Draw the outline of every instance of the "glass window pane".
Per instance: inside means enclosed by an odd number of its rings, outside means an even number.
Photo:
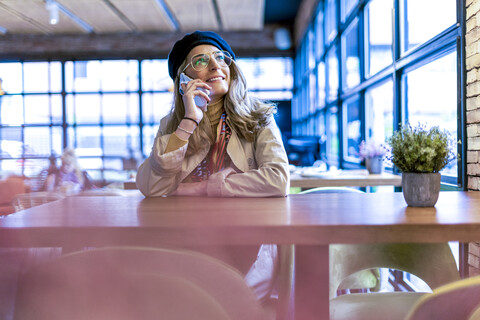
[[[308,58],[307,56],[308,62],[308,70],[310,70],[314,68],[315,64],[315,44],[314,40],[315,40],[313,32],[311,28],[309,28],[307,34],[307,50]]]
[[[322,60],[317,66],[317,90],[316,88],[317,94],[317,99],[318,107],[321,108],[325,106],[326,100],[325,102],[326,97],[325,78],[325,64]]]
[[[0,128],[0,139],[1,145],[0,154],[2,158],[21,158],[23,154],[22,129],[21,127],[8,127],[4,128]]]
[[[325,139],[326,132],[325,119],[325,114],[324,112],[320,112],[317,117],[316,126],[316,135],[319,137],[321,137],[321,140]]]
[[[314,117],[309,117],[308,122],[308,129],[307,133],[309,133],[306,135],[310,136],[313,136],[315,132],[315,121]]]
[[[101,69],[99,70],[100,74],[101,82],[101,87],[103,91],[138,91],[138,62],[134,60],[120,60],[118,61],[101,61]]]
[[[323,10],[319,10],[317,16],[316,15],[315,30],[315,38],[316,56],[318,60],[324,52],[324,39],[323,35],[324,25],[323,27],[324,19]]]
[[[24,123],[23,114],[24,116],[23,100],[22,96],[17,95],[15,96],[4,96],[0,97],[1,118],[0,118],[1,124],[8,125],[21,125]]]
[[[336,0],[327,0],[326,6],[325,25],[325,34],[326,42],[329,43],[334,39],[337,34],[337,16],[336,11],[337,13],[336,4]]]
[[[338,109],[335,105],[327,110],[327,143],[326,147],[327,153],[327,158],[330,163],[338,161],[339,151],[339,141],[338,118]]]
[[[28,181],[30,189],[34,192],[37,191],[43,191],[42,189],[43,185],[43,181],[38,177],[42,170],[48,168],[49,164],[49,163],[48,159],[28,159],[27,162],[29,163],[28,166],[29,170],[28,168],[24,174],[28,177],[34,178]]]
[[[67,95],[66,99],[67,119],[68,123],[73,124],[73,123],[82,124],[100,123],[101,103],[101,96],[96,94],[76,94],[74,95]]]
[[[114,179],[118,179],[119,178],[118,174],[110,170],[121,171],[123,170],[123,163],[121,159],[105,159],[104,164],[106,171],[104,172],[106,180],[110,181]]]
[[[23,69],[24,75],[24,92],[60,92],[62,87],[61,62],[26,62]],[[17,79],[21,79],[21,73],[19,69],[14,72],[20,72],[15,76]]]
[[[400,3],[402,28],[403,36],[402,35],[403,45],[402,47],[404,52],[430,39],[456,23],[456,0],[402,0]],[[434,14],[428,16],[428,24],[425,18],[425,12],[432,12],[433,9]]]
[[[347,100],[343,103],[343,111],[344,115],[343,119],[343,137],[344,141],[343,146],[344,149],[343,154],[346,159],[351,161],[354,160],[358,160],[359,145],[362,139],[361,134],[360,106],[358,97],[354,97]]]
[[[309,106],[308,101],[309,88],[307,80],[309,78],[306,78],[304,84],[305,82],[305,86],[304,86],[302,91],[301,92],[302,96],[301,113],[301,118],[306,117],[308,114],[308,108]]]
[[[342,21],[345,21],[348,17],[352,10],[354,9],[358,2],[358,0],[342,0],[341,3],[341,9],[342,17]]]
[[[343,65],[345,69],[343,73],[344,76],[343,81],[343,85],[347,88],[351,88],[355,86],[360,83],[360,71],[359,54],[358,31],[358,21],[359,20],[355,19],[346,30],[342,37],[342,42],[343,46],[342,51],[342,55]]]
[[[314,72],[310,72],[309,79],[309,103],[310,109],[309,107],[310,114],[314,113],[317,108],[316,97],[317,84],[316,81],[316,75]]]
[[[29,153],[33,156],[43,156],[48,157],[50,154],[52,149],[50,137],[50,127],[27,127],[24,129],[24,133],[25,145],[29,147],[27,147]]]
[[[90,158],[84,159],[86,158],[80,158],[79,160],[79,164],[82,168],[86,170],[90,178],[90,180],[96,183],[103,181],[104,175],[103,176],[103,171],[101,170],[103,167],[103,163],[101,158]]]
[[[366,23],[366,72],[367,76],[373,75],[389,65],[393,63],[392,30],[392,20],[393,0],[372,0],[367,4],[365,9]]]
[[[142,91],[166,91],[173,87],[173,82],[168,73],[168,63],[166,59],[159,60],[145,60],[141,62],[142,72]]]
[[[143,123],[158,124],[162,118],[169,114],[172,107],[172,100],[173,98],[172,93],[144,93],[142,97]]]
[[[94,157],[86,158],[81,156],[81,153],[86,150],[82,150],[84,149],[78,150],[77,148],[76,153],[78,157],[78,162],[81,168],[85,170],[88,170],[89,177],[93,179],[91,180],[97,181],[102,179],[101,171],[98,169],[103,169],[104,167],[102,158],[98,157]]]
[[[2,88],[5,92],[10,94],[17,93],[21,93],[23,88],[22,81],[23,83],[22,68],[22,63],[0,63],[0,79],[2,79]]]
[[[52,143],[52,152],[58,155],[61,155],[62,153],[64,143],[63,142],[63,129],[64,128],[56,126],[52,127],[51,135]]]
[[[253,90],[258,89],[258,90],[281,89],[291,89],[293,86],[293,61],[289,58],[275,58],[249,59],[238,59],[235,63],[238,65],[245,77],[247,82],[248,88]]]
[[[101,61],[78,61],[72,62],[70,61],[65,63],[65,70],[66,92],[87,92],[91,91],[96,92],[101,90],[100,82],[101,76]]]
[[[47,124],[50,123],[50,110],[49,105],[50,100],[48,95],[28,95],[30,96],[25,96],[24,100],[25,104],[25,124],[43,123]]]
[[[158,125],[145,125],[143,128],[143,153],[145,156],[149,156],[151,152],[154,141],[154,139],[157,133],[158,129]]]
[[[22,175],[22,171],[23,165],[22,167],[22,162],[18,160],[0,160],[0,173],[2,177],[7,177],[11,175]]]
[[[62,96],[59,94],[51,94],[50,97],[51,118],[52,123],[59,124],[61,124],[63,120]]]
[[[103,155],[101,144],[101,134],[102,136],[101,128],[97,126],[93,127],[75,127],[77,128],[69,127],[68,130],[68,147],[75,149],[76,153],[78,157],[87,156],[99,156]]]
[[[373,139],[380,143],[384,143],[387,138],[391,137],[393,130],[393,83],[391,79],[375,87],[366,90],[365,97],[365,106],[367,134],[367,140]]]
[[[139,117],[138,94],[102,94],[103,119],[104,123],[130,123],[137,122],[138,124]]]
[[[298,49],[294,63],[294,75],[295,73],[294,80],[294,85],[295,87],[299,87],[301,83],[301,78],[302,74],[301,69],[301,53]],[[246,71],[242,66],[242,71],[247,79],[249,79],[246,75]]]
[[[103,128],[103,152],[105,156],[116,156],[125,158],[129,158],[132,154],[134,150],[138,148],[138,141],[139,129],[138,127],[122,126],[109,126]]]
[[[338,94],[339,78],[339,69],[336,46],[331,48],[327,54],[327,61],[328,83],[328,90],[327,101],[333,101],[337,98]]]
[[[31,62],[29,63],[24,63],[24,92],[48,92],[49,88],[49,66],[47,62]]]
[[[406,94],[408,122],[413,125],[420,123],[424,124],[428,127],[437,126],[450,132],[453,138],[458,141],[457,128],[457,86],[456,51],[410,72],[404,76],[403,83]],[[456,176],[457,174],[457,161],[452,161],[441,173]],[[458,152],[454,150],[455,154]]]
[[[292,92],[290,91],[250,91],[250,94],[260,99],[271,101],[275,101],[290,100],[292,99]]]
[[[62,66],[60,62],[51,62],[49,63],[50,69],[50,91],[53,92],[61,92],[62,88]]]

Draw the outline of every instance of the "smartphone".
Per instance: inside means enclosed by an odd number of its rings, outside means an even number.
[[[180,82],[179,91],[182,96],[184,93],[181,84],[186,84],[193,79],[189,77],[184,73],[181,73],[180,76]],[[196,105],[201,108],[205,107],[207,105],[207,101],[204,97],[200,96],[195,96],[194,100]],[[208,92],[203,88],[197,88],[197,89],[206,93]]]

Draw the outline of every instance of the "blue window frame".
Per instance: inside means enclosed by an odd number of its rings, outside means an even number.
[[[459,85],[465,72],[463,43],[465,38],[463,33],[465,2],[452,0],[427,0],[423,1],[409,0],[368,0],[364,1],[350,0],[333,1],[328,0],[319,3],[316,11],[298,48],[295,65],[302,69],[295,72],[295,93],[292,114],[298,114],[298,108],[302,109],[301,118],[293,118],[293,132],[298,135],[308,135],[312,133],[305,125],[309,118],[315,119],[316,128],[313,135],[326,137],[326,152],[321,155],[328,164],[340,167],[360,168],[362,164],[355,150],[359,141],[374,139],[383,142],[401,125],[407,123],[421,122],[429,126],[440,124],[459,140],[464,140],[465,114],[465,88]],[[460,144],[456,153],[460,154],[462,161],[454,163],[442,172],[442,182],[460,188],[465,188],[465,155]],[[307,43],[312,42],[312,33],[315,46],[314,81],[310,78],[311,64],[298,63],[306,55]],[[316,92],[315,102],[305,98],[305,87]],[[425,23],[425,13],[435,7],[435,15],[429,15],[429,23]],[[395,170],[390,163],[387,170]]]
[[[5,175],[13,173],[33,178],[48,165],[48,156],[53,155],[60,156],[65,147],[75,148],[81,166],[99,183],[126,179],[122,160],[134,158],[140,161],[149,154],[161,119],[170,112],[172,105],[172,81],[168,75],[167,59],[137,60],[132,59],[100,60],[71,61],[0,62],[0,77],[4,94],[0,96],[0,172]],[[293,59],[289,57],[262,57],[258,58],[238,58],[237,62],[245,72],[250,91],[258,97],[277,102],[292,100],[293,78]],[[313,135],[314,120],[305,123]],[[312,44],[311,53],[315,52]]]

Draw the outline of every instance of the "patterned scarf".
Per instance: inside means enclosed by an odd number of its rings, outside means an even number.
[[[225,165],[226,153],[226,148],[231,135],[231,130],[226,122],[227,117],[225,111],[221,115],[220,121],[217,127],[216,142],[210,149],[209,153],[207,155],[197,167],[193,171],[190,176],[193,182],[199,182],[203,180],[208,180],[209,176],[223,169]]]

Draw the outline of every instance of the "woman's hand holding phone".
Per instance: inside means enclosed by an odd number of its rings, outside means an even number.
[[[207,103],[210,102],[209,92],[212,88],[208,85],[200,80],[196,79],[191,79],[183,73],[180,76],[180,85],[179,90],[183,97],[183,101],[185,106],[185,116],[193,118],[199,121],[203,118],[203,114],[207,109]]]

